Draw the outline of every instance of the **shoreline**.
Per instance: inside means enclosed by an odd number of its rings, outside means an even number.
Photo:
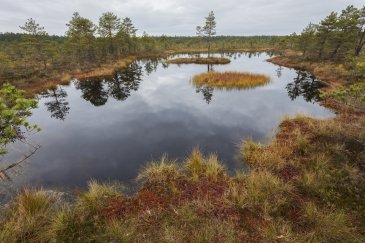
[[[183,49],[181,50],[169,50],[153,53],[146,53],[133,55],[129,55],[121,58],[111,63],[104,64],[99,67],[93,67],[83,71],[79,69],[75,69],[70,71],[50,71],[50,77],[45,78],[37,77],[32,77],[30,82],[25,82],[24,79],[15,80],[10,83],[14,84],[17,87],[26,91],[27,96],[31,96],[38,93],[54,87],[57,85],[67,85],[74,78],[78,78],[82,79],[103,76],[111,75],[115,70],[125,68],[134,61],[146,58],[164,58],[170,55],[184,54],[205,53],[209,51],[206,49]],[[233,49],[222,49],[212,50],[212,53],[237,52],[275,52],[275,49],[271,48],[237,48]]]

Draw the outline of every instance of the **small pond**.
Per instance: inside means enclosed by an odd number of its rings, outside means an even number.
[[[115,72],[113,76],[93,78],[81,81],[75,79],[68,85],[64,85],[39,95],[39,108],[35,109],[29,122],[41,126],[42,131],[31,136],[30,140],[33,145],[40,145],[40,149],[19,168],[14,168],[13,172],[16,178],[13,182],[18,186],[25,185],[70,188],[84,187],[89,180],[110,181],[118,180],[127,183],[133,180],[140,169],[152,160],[157,160],[166,152],[170,158],[183,159],[195,147],[199,146],[203,152],[214,152],[230,171],[244,167],[244,163],[239,157],[238,146],[243,139],[249,137],[264,143],[269,142],[283,116],[299,113],[307,114],[319,118],[333,117],[334,113],[318,104],[318,90],[323,84],[307,73],[277,66],[265,61],[271,56],[263,53],[214,54],[232,59],[230,64],[212,66],[191,64],[187,65],[166,64],[163,59],[140,60],[130,65],[128,69]],[[273,81],[268,85],[246,90],[230,90],[194,87],[190,79],[195,75],[209,70],[220,71],[245,71],[269,75]],[[2,162],[16,160],[24,151],[21,145],[11,145],[13,150]],[[177,55],[174,57],[184,57],[188,55]]]

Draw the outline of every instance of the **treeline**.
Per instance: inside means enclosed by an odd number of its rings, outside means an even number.
[[[0,59],[1,63],[0,68],[0,75],[3,80],[10,79],[25,78],[35,75],[47,75],[49,69],[56,70],[61,70],[79,68],[87,68],[99,65],[109,59],[115,59],[123,55],[134,53],[141,49],[137,42],[136,32],[137,30],[129,18],[120,19],[111,12],[104,13],[100,18],[97,26],[90,20],[79,15],[76,11],[67,25],[67,30],[64,37],[49,36],[47,32],[32,18],[28,19],[24,25],[19,27],[25,32],[21,34],[5,33],[0,36]],[[139,41],[146,44],[149,40],[148,36],[144,35]]]
[[[249,49],[277,48],[283,45],[283,43],[287,44],[286,39],[288,38],[285,36],[213,36],[212,39],[211,48],[216,51],[219,50]],[[182,50],[195,49],[206,49],[207,45],[204,38],[191,36],[166,36],[162,35],[164,36],[152,37],[157,43],[163,44],[162,49]]]
[[[141,36],[137,36],[137,29],[129,17],[121,18],[111,12],[103,13],[97,24],[75,12],[70,21],[66,24],[67,30],[64,36],[50,36],[45,29],[32,18],[28,19],[20,29],[25,33],[0,33],[0,82],[15,79],[28,79],[33,76],[50,76],[50,72],[65,71],[75,69],[89,69],[120,58],[124,56],[158,52],[166,50],[186,50],[206,48],[206,44],[202,37],[187,37],[151,36],[144,32]],[[287,37],[269,36],[240,37],[234,36],[217,36],[212,39],[212,49],[219,50],[246,48],[258,49],[263,48],[271,48],[281,46]]]
[[[7,41],[8,43],[15,42],[20,42],[24,40],[24,35],[26,34],[20,33],[15,33],[9,32],[1,33],[0,31],[0,43],[5,44]],[[65,38],[64,36],[50,35],[45,35],[44,38],[55,41],[59,42],[63,42]]]
[[[340,13],[333,12],[317,24],[310,23],[303,31],[300,36],[291,35],[291,42],[296,43],[296,48],[300,50],[305,58],[311,60],[326,60],[343,61],[353,57],[357,57],[360,55],[365,43],[365,6],[360,9],[350,5]]]

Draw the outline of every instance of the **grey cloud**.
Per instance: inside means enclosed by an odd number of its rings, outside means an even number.
[[[92,0],[40,0],[36,1],[24,0],[0,0],[0,32],[20,32],[19,25],[23,24],[27,18],[34,17],[51,34],[63,35],[66,30],[66,24],[70,19],[73,12],[79,11],[81,15],[86,17],[97,23],[99,16],[106,11],[112,11],[121,17],[131,17],[141,34],[143,30],[152,35],[195,35],[195,25],[202,24],[207,13],[211,10],[215,11],[217,22],[217,33],[224,35],[253,35],[276,34],[289,34],[293,32],[299,32],[310,22],[318,22],[332,11],[340,11],[350,4],[360,7],[364,4],[362,0],[345,1],[341,0],[265,0],[205,0],[201,1],[191,0],[112,0],[108,1]]]

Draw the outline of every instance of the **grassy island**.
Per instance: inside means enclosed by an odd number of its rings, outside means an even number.
[[[173,64],[228,64],[230,63],[230,59],[226,58],[222,58],[211,57],[207,58],[178,58],[169,60],[166,62]]]
[[[226,72],[209,72],[200,74],[193,77],[192,82],[197,86],[201,86],[206,85],[210,87],[216,88],[239,89],[247,89],[268,84],[271,80],[269,76],[264,75],[245,72],[233,72],[230,71]]]

